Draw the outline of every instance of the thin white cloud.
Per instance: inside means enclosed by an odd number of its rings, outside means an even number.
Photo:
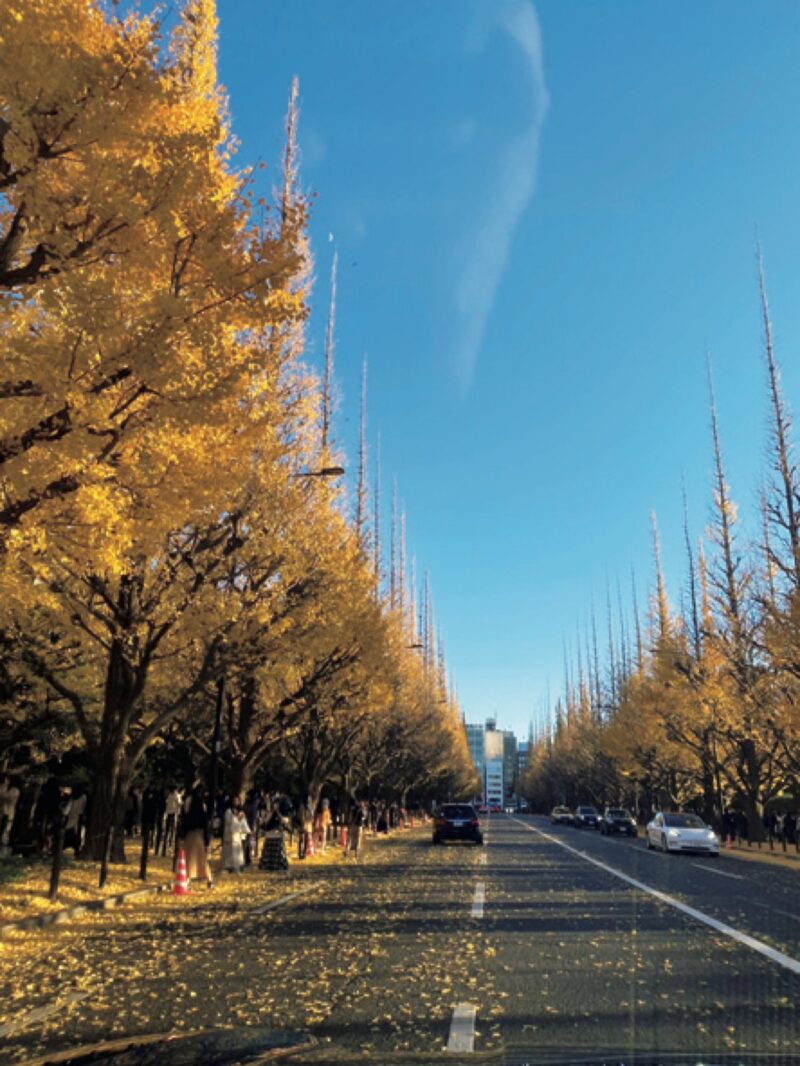
[[[472,383],[488,319],[507,264],[514,235],[520,220],[535,190],[541,130],[548,110],[549,98],[545,82],[540,25],[533,5],[527,0],[508,0],[504,4],[495,6],[493,20],[481,36],[484,44],[489,32],[499,28],[519,46],[527,61],[532,109],[528,127],[508,144],[500,159],[497,171],[494,175],[484,214],[469,241],[470,253],[465,262],[456,288],[455,299],[461,322],[461,331],[457,347],[456,366],[460,387],[465,394]]]

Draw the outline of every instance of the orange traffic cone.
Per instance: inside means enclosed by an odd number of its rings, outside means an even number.
[[[348,832],[347,827],[342,826],[340,832],[340,846],[345,850],[347,846],[347,838]]]
[[[316,852],[315,851],[315,847],[314,836],[313,832],[308,834],[307,851],[307,856],[314,856]]]
[[[190,893],[190,886],[187,871],[185,852],[183,848],[180,848],[178,856],[175,881],[173,888],[173,894],[180,895],[184,895]]]

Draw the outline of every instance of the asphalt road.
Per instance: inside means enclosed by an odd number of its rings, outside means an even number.
[[[486,847],[430,845],[430,829],[416,829],[390,841],[368,841],[364,863],[295,871],[286,889],[308,888],[284,906],[264,913],[246,903],[221,911],[212,898],[178,925],[160,926],[144,907],[61,941],[54,932],[42,964],[66,972],[77,962],[95,976],[97,992],[41,1027],[26,1028],[5,1046],[8,1062],[107,1036],[209,1025],[264,1025],[314,1034],[317,1062],[356,1059],[383,1063],[405,1054],[462,1062],[462,1054],[446,1047],[474,1048],[474,1057],[511,1064],[534,1063],[551,1053],[618,1052],[626,1060],[646,1052],[688,1052],[709,1061],[721,1053],[767,1053],[800,1057],[800,901],[795,872],[724,856],[717,860],[648,852],[643,842],[603,837],[593,831],[551,827],[545,819],[496,816],[489,823]]]
[[[494,819],[489,854],[485,925],[503,971],[496,989],[508,997],[502,1025],[503,1044],[520,1049],[519,1062],[542,1048],[690,1051],[698,1053],[753,1052],[800,1054],[800,961],[800,897],[796,885],[797,874],[726,856],[716,859],[648,852],[644,841],[604,837],[594,831],[552,826],[542,818]],[[742,943],[737,934],[755,941]]]

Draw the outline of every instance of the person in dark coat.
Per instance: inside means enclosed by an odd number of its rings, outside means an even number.
[[[204,788],[197,786],[185,801],[182,823],[182,830],[188,877],[190,881],[194,878],[205,880],[209,888],[213,888],[213,881],[208,863],[207,850],[210,838],[210,819],[207,799]]]

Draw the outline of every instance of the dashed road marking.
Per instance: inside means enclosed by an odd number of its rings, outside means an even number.
[[[473,1004],[462,1003],[455,1006],[452,1016],[447,1046],[447,1051],[451,1053],[470,1053],[474,1052],[475,1022],[477,1009]]]
[[[512,819],[524,828],[559,846],[639,890],[720,933],[749,948],[797,975],[800,975],[800,961],[793,958],[771,947],[767,944],[672,897],[602,862],[547,833],[518,819]]]
[[[484,914],[485,894],[485,882],[477,882],[475,886],[475,891],[471,911],[471,917],[476,918],[483,918]]]
[[[488,859],[488,854],[485,850],[480,854],[479,861],[479,865],[487,865]]]
[[[712,867],[698,863],[692,863],[691,865],[700,869],[733,879],[742,880],[747,880],[743,875],[734,874]]]
[[[796,921],[800,921],[800,914],[789,912],[779,908],[776,908],[768,904],[762,903],[756,900],[749,900],[750,905],[793,920]]]

